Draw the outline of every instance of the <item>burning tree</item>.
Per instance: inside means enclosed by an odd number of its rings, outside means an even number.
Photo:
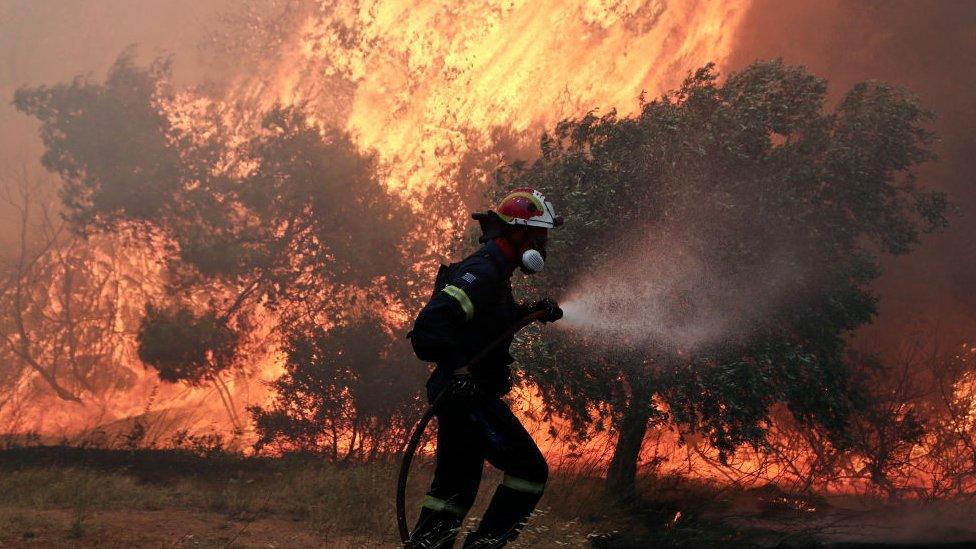
[[[274,339],[307,361],[289,362],[286,377],[280,380],[275,422],[259,421],[262,440],[288,438],[266,431],[282,427],[282,419],[302,420],[281,410],[313,409],[321,399],[359,406],[385,396],[393,399],[369,418],[413,408],[413,391],[388,393],[389,386],[373,377],[355,389],[352,401],[344,400],[349,388],[344,368],[311,372],[360,344],[356,340],[331,335],[371,319],[382,321],[375,345],[386,348],[399,334],[402,304],[416,298],[411,287],[419,240],[407,236],[418,227],[407,205],[380,184],[381,169],[374,155],[360,150],[344,132],[316,125],[301,108],[276,106],[253,119],[213,102],[196,112],[169,85],[169,64],[160,60],[145,69],[135,66],[128,52],[117,61],[103,84],[79,78],[69,84],[20,89],[14,98],[17,108],[41,120],[41,135],[47,149],[42,162],[64,180],[61,199],[74,230],[93,235],[125,225],[139,227],[148,247],[161,246],[168,273],[165,299],[149,305],[139,327],[139,357],[169,382],[213,383],[234,418],[233,398],[222,376],[227,372],[246,375],[249,358],[239,344],[270,322]],[[301,376],[315,376],[324,395],[285,389]],[[295,350],[315,347],[315,360]],[[332,427],[324,422],[317,427],[324,436]],[[355,415],[360,410],[346,406],[341,413]]]
[[[279,450],[298,449],[311,452],[327,449],[333,460],[372,459],[391,449],[399,448],[411,421],[420,413],[422,402],[417,396],[419,369],[406,342],[381,328],[382,319],[364,318],[353,324],[328,330],[319,325],[294,327],[297,333],[287,339],[285,374],[274,382],[275,396],[273,404],[265,409],[252,409],[259,434],[258,447],[272,446]]]
[[[119,325],[134,313],[128,302],[141,293],[143,280],[127,278],[121,273],[144,259],[137,254],[129,254],[123,238],[104,238],[89,242],[70,232],[56,215],[54,186],[48,178],[32,176],[26,167],[16,170],[7,170],[0,174],[0,197],[16,214],[17,229],[12,244],[0,258],[0,375],[3,379],[0,407],[13,420],[18,411],[4,409],[6,404],[16,401],[27,402],[46,392],[62,400],[75,403],[102,402],[116,391],[128,389],[134,376],[126,363],[126,345],[130,337]]]
[[[607,480],[617,493],[630,494],[647,426],[669,420],[683,432],[704,435],[724,462],[739,446],[766,446],[773,405],[782,403],[799,423],[824,429],[834,447],[849,447],[851,418],[865,408],[870,395],[852,379],[850,364],[844,360],[846,334],[873,319],[877,300],[869,285],[879,275],[878,255],[908,253],[921,232],[945,225],[946,197],[915,186],[913,168],[930,157],[930,136],[923,126],[929,115],[908,93],[877,83],[860,83],[846,94],[832,113],[825,109],[827,83],[802,69],[775,62],[758,62],[720,83],[710,65],[694,73],[677,90],[642,105],[638,115],[620,117],[614,112],[567,120],[542,137],[540,159],[499,173],[500,186],[531,185],[561,197],[570,223],[553,234],[551,275],[541,283],[549,293],[569,286],[575,273],[613,271],[587,290],[610,295],[611,307],[630,308],[634,318],[649,317],[628,334],[631,351],[608,350],[598,339],[566,337],[554,344],[535,343],[529,352],[534,366],[525,372],[540,388],[548,414],[568,415],[580,437],[590,429],[609,427],[617,438]],[[647,296],[614,293],[613,280],[630,270],[637,289],[658,275],[667,282]],[[725,319],[714,318],[730,307],[737,314]],[[617,249],[631,253],[636,259],[622,259]]]

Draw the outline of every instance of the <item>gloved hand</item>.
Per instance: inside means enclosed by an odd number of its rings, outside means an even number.
[[[470,399],[479,393],[479,387],[465,367],[455,372],[451,378],[451,384],[448,390],[452,400],[463,400]]]
[[[539,320],[544,323],[557,321],[563,317],[563,312],[554,299],[546,297],[532,305],[531,312],[543,311],[547,314]]]

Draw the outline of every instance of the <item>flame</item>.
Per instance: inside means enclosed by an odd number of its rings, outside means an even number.
[[[242,141],[262,111],[275,104],[303,106],[314,123],[345,127],[364,149],[375,150],[387,167],[386,185],[414,204],[430,189],[454,184],[463,156],[492,140],[491,130],[501,127],[527,140],[564,117],[579,116],[592,109],[636,110],[641,93],[658,94],[678,83],[689,71],[711,60],[720,64],[728,57],[739,24],[749,5],[749,0],[731,2],[599,1],[486,1],[465,2],[387,1],[304,3],[297,14],[277,18],[274,27],[266,16],[255,21],[270,30],[259,48],[248,42],[248,50],[261,52],[253,65],[257,69],[237,77],[215,98],[184,91],[164,106],[177,133],[204,136],[219,131],[229,139],[229,148]],[[259,376],[267,380],[282,367],[268,362]],[[410,320],[409,311],[390,312],[391,319],[401,324]]]
[[[263,75],[242,77],[229,88],[228,101],[306,105],[320,122],[345,125],[363,147],[376,150],[390,165],[389,188],[419,195],[427,188],[449,184],[464,153],[471,150],[473,141],[488,140],[492,128],[504,128],[521,135],[546,128],[565,117],[579,116],[592,109],[635,110],[641,93],[658,94],[677,83],[687,72],[711,60],[721,64],[729,55],[737,28],[750,2],[594,0],[572,2],[492,0],[462,2],[415,1],[342,2],[330,9],[327,1],[308,13],[277,50],[277,58],[265,62]],[[346,103],[336,106],[335,81],[353,90]]]
[[[115,445],[139,423],[146,430],[144,444],[169,445],[174,434],[181,430],[224,433],[230,438],[243,427],[239,423],[247,405],[262,401],[269,394],[264,382],[271,381],[283,371],[281,357],[276,349],[263,343],[272,336],[273,320],[266,311],[257,311],[257,326],[245,342],[245,354],[250,365],[234,376],[226,375],[220,381],[232,401],[229,406],[222,404],[217,386],[193,387],[162,382],[152,369],[143,367],[136,354],[136,332],[146,303],[160,300],[165,285],[164,256],[165,243],[161,235],[136,234],[124,228],[114,234],[98,235],[87,241],[86,252],[91,256],[85,264],[93,278],[100,281],[94,311],[80,311],[96,318],[106,310],[111,310],[113,335],[119,338],[118,344],[107,344],[108,354],[98,359],[119,365],[114,385],[101,392],[83,395],[81,402],[68,402],[59,398],[32,374],[19,379],[11,401],[6,402],[0,414],[0,432],[39,435],[44,442],[57,442],[62,439],[81,440],[85,443]],[[66,276],[62,269],[57,270],[46,291],[56,289]],[[52,301],[47,312],[55,315],[68,303]]]
[[[464,155],[493,142],[492,131],[501,128],[527,143],[563,118],[579,116],[593,109],[634,112],[643,93],[655,95],[675,86],[688,72],[710,61],[721,66],[729,55],[750,0],[717,2],[704,0],[473,0],[469,2],[365,0],[322,1],[292,5],[276,19],[258,16],[237,33],[250,33],[240,56],[224,62],[241,62],[242,72],[217,93],[181,89],[163,107],[176,134],[192,141],[218,134],[226,136],[228,151],[244,140],[263,111],[275,104],[303,106],[314,123],[346,128],[364,149],[375,150],[387,167],[386,186],[413,203],[431,189],[455,184]],[[212,388],[191,388],[162,384],[153,373],[136,366],[137,380],[124,392],[99,405],[76,406],[44,401],[54,412],[28,426],[46,433],[65,432],[145,414],[149,400],[158,409],[226,433],[236,426],[229,418],[269,396],[261,381],[273,379],[282,372],[282,356],[274,349],[252,352],[250,375],[225,380],[236,409],[229,414]],[[607,461],[610,435],[604,434],[572,447],[552,445],[549,454]],[[566,427],[559,422],[541,422],[530,419],[540,406],[529,387],[519,396],[521,415],[542,432]],[[401,324],[410,320],[409,311],[395,310],[388,320]],[[230,161],[213,169],[248,169]],[[261,320],[265,329],[275,323],[271,317]],[[133,298],[132,306],[141,308],[144,301]]]
[[[262,113],[275,104],[303,106],[313,124],[346,128],[363,149],[375,150],[384,164],[387,188],[415,206],[432,189],[458,185],[464,156],[493,148],[498,128],[515,136],[517,155],[531,154],[533,138],[565,117],[578,117],[593,109],[634,113],[639,97],[673,88],[688,72],[710,61],[724,66],[752,0],[717,1],[697,0],[474,0],[463,2],[404,0],[323,0],[291,4],[274,17],[254,12],[240,14],[247,25],[233,31],[244,45],[223,62],[239,64],[239,74],[218,91],[180,90],[160,105],[168,115],[175,137],[199,143],[216,134],[225,137],[228,151],[246,140]],[[265,402],[270,396],[266,383],[283,373],[283,358],[271,336],[276,320],[268,311],[258,311],[258,326],[245,354],[250,366],[212,388],[163,384],[154,373],[138,364],[131,335],[127,350],[112,359],[131,366],[133,381],[97,401],[79,405],[36,394],[25,379],[18,381],[32,400],[27,416],[13,417],[9,431],[37,431],[49,436],[111,431],[124,435],[127,422],[152,415],[149,438],[164,444],[178,428],[236,435],[242,448],[250,441],[244,407]],[[640,458],[644,468],[739,484],[804,480],[820,450],[781,412],[770,425],[778,455],[744,449],[725,465],[703,439],[667,429],[651,429]],[[971,453],[976,415],[976,369],[971,369],[950,387],[944,432],[955,447],[932,454],[939,442],[930,436],[908,448],[906,461],[893,471],[901,485],[935,494],[956,465],[938,456]],[[530,385],[515,393],[516,410],[556,467],[600,466],[610,459],[615,434],[603,431],[569,443],[559,436],[570,428],[561,419],[543,419],[541,398]],[[869,462],[852,456],[837,463],[841,473],[821,488],[848,491],[867,489]],[[162,245],[141,251],[125,248],[121,253],[137,260],[117,273],[125,281],[128,268],[144,279],[160,275],[163,258],[151,255]],[[401,305],[394,305],[384,314],[384,323],[403,326],[413,315]],[[127,308],[140,311],[150,296],[124,288]],[[229,153],[214,171],[254,169]],[[119,333],[135,333],[136,323],[120,316],[116,322]],[[976,362],[976,347],[965,346],[957,359]],[[447,234],[457,220],[445,220],[437,229]],[[801,502],[784,502],[806,511],[814,510]],[[976,489],[970,476],[963,490]]]

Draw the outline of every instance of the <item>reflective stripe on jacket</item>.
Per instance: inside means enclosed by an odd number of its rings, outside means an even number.
[[[417,316],[410,337],[417,352],[435,360],[437,366],[427,386],[442,384],[454,370],[461,367],[518,320],[520,308],[514,301],[511,285],[512,268],[496,243],[492,241],[454,267],[445,287],[434,295]],[[471,373],[485,389],[502,395],[510,389],[510,364],[514,361],[508,351],[512,340],[503,343]]]

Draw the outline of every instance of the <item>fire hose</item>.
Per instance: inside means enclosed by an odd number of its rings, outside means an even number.
[[[405,498],[406,486],[412,461],[418,446],[430,421],[436,413],[440,405],[450,393],[452,386],[448,385],[433,400],[416,425],[403,451],[397,482],[396,502],[397,524],[400,536],[405,548],[411,549],[410,539],[411,535],[406,521]],[[483,349],[465,365],[469,371],[499,346],[510,338],[521,329],[535,321],[540,320],[547,315],[547,311],[536,311],[522,318],[494,340]]]

